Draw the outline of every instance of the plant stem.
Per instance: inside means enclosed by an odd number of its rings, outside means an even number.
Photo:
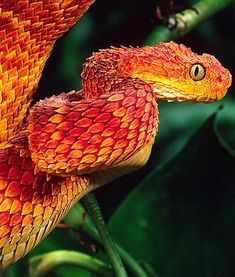
[[[63,264],[68,264],[78,266],[87,270],[99,276],[108,277],[113,276],[110,266],[99,260],[90,256],[76,251],[59,250],[57,251],[53,251],[42,255],[36,256],[30,259],[30,263],[29,276],[32,277],[39,277],[44,275],[52,270],[56,267]]]
[[[176,13],[175,16],[177,23],[176,27],[172,31],[166,26],[160,26],[155,29],[149,36],[145,42],[146,45],[151,45],[159,43],[161,41],[168,41],[173,40],[180,36],[182,36],[189,32],[193,29],[203,21],[212,16],[221,10],[225,8],[230,4],[234,2],[234,0],[201,0],[191,6],[194,9],[186,9],[180,13]]]
[[[68,215],[65,217],[64,222],[73,228],[78,230],[86,236],[88,237],[92,240],[102,249],[103,249],[102,241],[101,240],[94,225],[91,221],[89,217],[84,218],[84,213],[85,211],[83,207],[80,203],[77,203],[70,211]],[[121,257],[123,261],[123,262],[130,272],[136,277],[148,277],[147,273],[145,271],[137,261],[122,247],[116,242],[115,241],[116,246]]]
[[[104,220],[99,206],[94,194],[90,193],[90,194],[86,195],[82,200],[85,206],[85,207],[94,223],[101,239],[105,250],[110,259],[113,270],[115,274],[115,276],[120,277],[127,277],[127,274],[124,267],[122,262],[115,245],[110,236],[106,228]]]

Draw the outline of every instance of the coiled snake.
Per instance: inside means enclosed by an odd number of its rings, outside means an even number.
[[[51,231],[75,202],[88,192],[114,179],[143,165],[148,159],[158,126],[158,113],[156,100],[207,102],[214,101],[223,97],[231,83],[231,75],[214,57],[207,54],[197,55],[184,46],[173,43],[161,43],[153,47],[135,48],[112,48],[100,51],[89,58],[83,68],[82,78],[83,90],[59,95],[41,101],[31,108],[31,102],[44,66],[55,41],[73,25],[92,4],[93,0],[26,0],[0,0],[0,212],[0,264],[2,269],[13,263],[30,251],[36,245]]]

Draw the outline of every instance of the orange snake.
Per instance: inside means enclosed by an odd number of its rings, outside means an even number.
[[[43,68],[55,41],[73,25],[92,4],[93,0],[26,0],[0,0],[0,212],[0,268],[2,269],[15,262],[27,253],[41,241],[57,224],[75,202],[88,192],[116,178],[141,166],[147,162],[158,126],[158,111],[155,99],[171,101],[208,102],[222,99],[231,83],[231,75],[214,57],[207,54],[197,55],[184,46],[173,43],[161,43],[153,47],[133,48],[113,48],[99,51],[89,58],[83,68],[82,79],[83,87],[81,91],[58,95],[42,101],[31,107],[31,101],[38,84]]]

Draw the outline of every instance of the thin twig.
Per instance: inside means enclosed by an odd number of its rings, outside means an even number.
[[[95,225],[103,244],[105,250],[110,259],[111,264],[116,277],[127,277],[127,274],[117,250],[116,246],[112,240],[106,228],[104,220],[99,206],[94,194],[90,193],[90,194],[86,195],[82,200],[88,213],[93,221]]]
[[[174,15],[177,21],[176,27],[172,31],[166,26],[160,26],[156,27],[152,33],[148,37],[144,44],[147,45],[153,45],[158,43],[162,41],[168,41],[176,39],[178,37],[183,36],[189,32],[197,26],[203,21],[212,16],[234,2],[234,0],[201,0],[193,5],[191,9],[187,9],[181,12]],[[196,9],[197,13],[194,13]]]

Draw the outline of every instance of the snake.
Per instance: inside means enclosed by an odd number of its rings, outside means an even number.
[[[164,100],[170,102],[202,102],[207,103],[222,99],[231,84],[231,75],[214,56],[207,54],[198,55],[182,44],[171,42],[142,47],[114,47],[99,50],[86,60],[82,70],[82,90],[72,91],[47,98],[33,105],[33,97],[38,85],[43,69],[56,41],[72,27],[89,8],[94,0],[0,0],[0,268],[4,269],[24,256],[49,234],[77,201],[91,191],[119,177],[143,166],[148,160],[158,129],[159,118],[157,102]]]

